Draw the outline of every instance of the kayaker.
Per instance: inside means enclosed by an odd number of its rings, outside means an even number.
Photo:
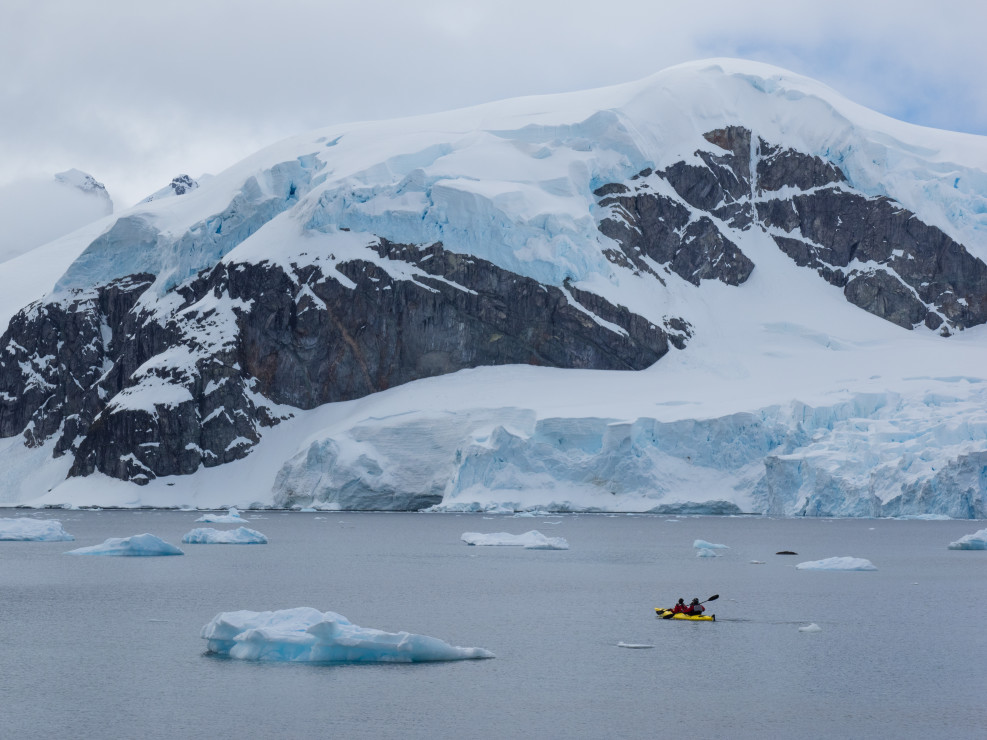
[[[701,604],[698,598],[694,598],[688,607],[685,608],[685,613],[691,616],[699,616],[705,611],[705,607]]]
[[[684,602],[684,598],[679,598],[678,603],[673,607],[672,612],[673,614],[682,613],[688,613],[689,608]]]

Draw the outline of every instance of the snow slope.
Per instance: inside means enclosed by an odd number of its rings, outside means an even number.
[[[987,475],[987,356],[982,325],[945,339],[921,328],[910,332],[850,305],[838,289],[793,263],[762,229],[729,232],[757,267],[739,287],[708,280],[697,286],[670,274],[660,282],[607,261],[594,189],[716,150],[702,134],[741,122],[762,139],[837,164],[858,192],[890,197],[982,258],[987,257],[987,139],[906,125],[855,105],[821,84],[766,65],[734,60],[713,60],[674,67],[637,82],[588,92],[525,98],[410,119],[336,126],[286,140],[255,155],[182,196],[143,202],[117,219],[41,249],[74,257],[61,274],[24,281],[36,299],[142,271],[156,275],[155,297],[218,262],[332,265],[351,255],[367,259],[371,236],[409,244],[441,242],[449,251],[467,253],[550,286],[575,285],[660,324],[669,316],[684,316],[693,328],[690,342],[642,372],[584,371],[512,366],[469,370],[302,412],[268,430],[247,458],[186,476],[157,478],[142,488],[98,475],[64,480],[65,462],[25,463],[48,454],[0,441],[6,502],[34,505],[317,506],[328,508],[436,508],[440,510],[509,510],[546,507],[565,510],[763,512],[773,514],[887,515],[933,513],[964,517],[983,515]],[[24,257],[0,266],[5,281],[39,268]],[[385,271],[407,270],[406,264],[375,258]]]

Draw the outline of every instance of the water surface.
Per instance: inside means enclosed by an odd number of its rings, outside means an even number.
[[[0,543],[0,715],[6,737],[268,738],[273,737],[401,738],[649,738],[669,732],[732,738],[927,737],[980,738],[987,721],[983,687],[986,674],[987,553],[946,550],[946,544],[983,527],[983,522],[732,518],[580,515],[522,518],[457,515],[245,512],[249,526],[269,536],[269,545],[180,545],[198,515],[189,512],[59,511],[32,515],[60,519],[75,543]],[[432,635],[455,645],[489,648],[497,659],[416,665],[298,665],[243,662],[206,655],[200,629],[220,611],[284,609],[297,606],[337,611],[359,626]],[[65,557],[66,550],[148,531],[184,549],[185,557],[151,558]],[[522,533],[533,529],[569,540],[568,552],[466,546],[458,537],[465,531]],[[715,594],[715,624],[655,620],[653,607]],[[879,569],[874,572],[797,571],[795,563],[835,556],[867,557]],[[728,545],[719,558],[696,558],[695,538]],[[636,650],[617,647],[620,642],[655,646]],[[822,627],[816,634],[798,631],[812,622]]]

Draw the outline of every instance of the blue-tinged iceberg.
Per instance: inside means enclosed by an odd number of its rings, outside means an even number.
[[[64,554],[119,556],[158,556],[185,555],[182,550],[149,533],[145,533],[125,538],[110,538],[101,544],[75,549]]]
[[[0,541],[73,541],[75,537],[65,532],[60,522],[56,520],[39,520],[27,518],[0,518]]]
[[[226,514],[205,514],[194,521],[205,523],[233,523],[240,524],[244,521],[236,507],[230,507]]]
[[[696,549],[729,549],[729,547],[723,544],[711,543],[697,538],[694,542],[693,547]]]
[[[958,540],[949,544],[947,549],[956,550],[987,550],[987,529],[983,529],[971,534],[965,535]]]
[[[245,660],[334,663],[368,662],[403,663],[493,658],[494,654],[482,648],[453,646],[437,638],[403,632],[391,633],[355,625],[341,615],[333,612],[321,612],[313,608],[300,607],[286,610],[258,612],[244,610],[217,614],[202,630],[201,636],[208,641],[208,652]]]
[[[796,565],[796,569],[805,570],[857,571],[873,571],[877,569],[868,559],[845,556],[843,557],[833,557],[821,560],[804,562]]]
[[[506,533],[489,533],[467,532],[462,534],[461,539],[469,545],[482,546],[518,546],[527,549],[556,550],[569,550],[568,542],[562,537],[547,537],[536,530],[532,530],[523,534],[517,535]]]
[[[182,537],[182,542],[186,544],[268,544],[268,538],[258,531],[242,526],[234,530],[219,530],[212,528],[195,528]]]

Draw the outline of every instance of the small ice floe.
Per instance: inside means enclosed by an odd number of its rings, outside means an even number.
[[[548,537],[535,530],[523,534],[517,535],[506,533],[488,533],[466,532],[461,535],[461,539],[469,545],[482,546],[516,546],[528,549],[553,550],[569,550],[569,543],[562,537]]]
[[[76,537],[65,532],[60,522],[56,520],[41,520],[29,518],[0,518],[0,541],[36,541],[40,542],[61,541],[74,541]]]
[[[649,649],[655,646],[650,644],[626,643],[620,640],[617,644],[617,647],[633,649]]]
[[[712,549],[706,548],[702,548],[697,551],[696,556],[700,558],[712,558],[721,557],[721,554]]]
[[[196,522],[211,523],[243,523],[244,521],[235,507],[228,508],[227,513],[222,515],[218,514],[206,514],[195,520]]]
[[[965,535],[958,540],[949,544],[947,549],[956,550],[987,550],[987,529],[983,529],[971,534]]]
[[[542,517],[553,516],[550,512],[543,510],[534,510],[518,512],[513,514],[513,518],[523,518]]]
[[[811,624],[799,627],[800,632],[808,633],[812,633],[821,632],[822,628],[818,625],[814,623],[809,623]]]
[[[878,569],[867,559],[851,557],[846,556],[844,557],[833,557],[825,559],[800,563],[796,565],[796,569],[811,570],[856,571],[874,571]]]
[[[437,638],[403,632],[391,633],[355,625],[335,612],[321,612],[313,608],[300,607],[278,611],[256,612],[244,610],[217,614],[201,631],[201,637],[207,640],[209,652],[244,660],[298,662],[343,663],[356,662],[403,663],[475,659],[496,657],[490,651],[476,647],[455,647]]]
[[[751,559],[750,564],[765,564],[765,561],[756,560],[752,560]]]
[[[126,538],[110,538],[101,544],[80,548],[66,552],[65,554],[117,556],[158,556],[185,555],[182,550],[149,533],[145,533]]]
[[[696,549],[729,549],[729,547],[723,544],[717,544],[708,542],[697,538],[694,542],[693,547]]]
[[[195,528],[182,537],[182,542],[188,544],[267,544],[268,540],[266,536],[257,531],[242,526],[234,530],[227,530],[223,531],[212,528]]]

